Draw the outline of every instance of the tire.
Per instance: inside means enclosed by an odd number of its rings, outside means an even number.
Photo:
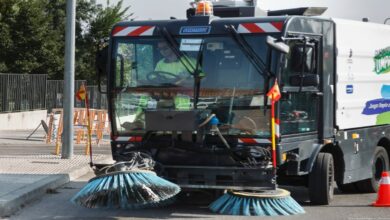
[[[379,182],[381,177],[382,172],[385,171],[389,170],[389,158],[387,152],[384,147],[378,146],[377,146],[373,154],[372,161],[371,159],[372,173],[372,177],[355,183],[356,186],[359,192],[364,193],[374,193],[378,191]]]
[[[319,153],[314,163],[312,170],[309,174],[309,195],[311,204],[320,205],[328,205],[333,198],[334,192],[334,167],[333,156],[329,153]]]

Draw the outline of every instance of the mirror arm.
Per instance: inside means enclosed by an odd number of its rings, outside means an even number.
[[[98,91],[103,94],[105,92],[102,91],[101,84],[101,78],[100,74],[98,74],[97,79],[98,87]],[[98,69],[96,72],[98,73]]]
[[[283,38],[282,41],[276,41],[278,40],[270,36],[267,36],[266,42],[269,46],[278,51],[284,54],[288,54],[290,50],[289,46],[285,44]]]
[[[102,38],[96,43],[95,62],[95,67],[97,79],[98,87],[98,91],[103,94],[107,94],[107,90],[103,91],[101,84],[102,84],[102,75],[104,74],[107,79],[107,66],[108,50],[109,44],[108,46],[109,38]]]
[[[108,80],[107,71],[107,63],[109,43],[108,43],[110,39],[107,37],[103,38],[102,38],[96,43],[95,62],[95,67],[97,76],[98,90],[99,92],[103,94],[107,94],[107,90],[103,91],[102,86],[102,74],[103,76],[103,73]]]
[[[271,75],[272,77],[273,75],[271,72],[271,64],[272,50],[271,46],[268,46],[267,49],[266,66],[266,71],[269,73],[265,75],[264,80],[265,83],[264,88],[264,94],[268,94],[267,93],[269,89],[269,83],[271,79]],[[268,103],[267,104],[268,100],[267,98],[264,98],[264,115],[266,115],[267,109],[266,107]]]
[[[98,64],[99,60],[98,62],[99,54],[99,44],[96,44],[95,62],[95,71],[97,79],[98,86],[98,90],[101,94],[102,93],[101,84],[101,72],[100,74]]]

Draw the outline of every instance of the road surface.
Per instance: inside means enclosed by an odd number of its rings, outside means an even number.
[[[94,209],[89,209],[76,206],[70,202],[70,198],[77,193],[80,189],[93,176],[92,172],[58,189],[57,191],[49,193],[41,199],[29,205],[14,215],[10,219],[98,219],[188,219],[259,219],[259,217],[229,216],[222,216],[211,213],[207,208],[207,204],[202,205],[200,204],[195,205],[190,203],[200,203],[190,196],[184,201],[177,203],[165,208],[159,208],[139,210]],[[390,220],[390,207],[386,208],[376,208],[369,205],[376,199],[376,194],[340,194],[336,192],[335,198],[332,204],[327,206],[312,206],[308,203],[307,192],[304,188],[288,188],[292,193],[293,197],[304,207],[306,214],[292,216],[270,217],[266,217],[261,219],[279,219],[314,220],[324,219],[331,220],[336,219],[359,220]]]

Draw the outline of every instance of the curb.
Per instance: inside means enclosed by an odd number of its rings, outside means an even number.
[[[58,174],[50,175],[27,186],[11,192],[5,195],[0,198],[0,217],[7,217],[13,214],[22,208],[27,204],[31,202],[40,198],[50,190],[58,188],[69,182],[82,176],[86,174],[92,170],[88,164],[77,169],[69,170],[62,174]],[[108,160],[112,156],[106,156],[108,157],[98,161],[100,162]]]

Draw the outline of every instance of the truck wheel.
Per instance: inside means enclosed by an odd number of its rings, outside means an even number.
[[[309,174],[309,194],[310,200],[312,204],[321,205],[328,205],[333,198],[334,192],[334,167],[333,156],[329,153],[319,153],[314,163],[312,170]]]
[[[374,152],[372,162],[371,160],[372,170],[372,177],[368,179],[360,181],[355,184],[359,192],[364,193],[373,193],[377,192],[379,183],[381,176],[382,172],[385,171],[389,170],[389,158],[385,148],[381,147],[382,146],[377,146]]]

